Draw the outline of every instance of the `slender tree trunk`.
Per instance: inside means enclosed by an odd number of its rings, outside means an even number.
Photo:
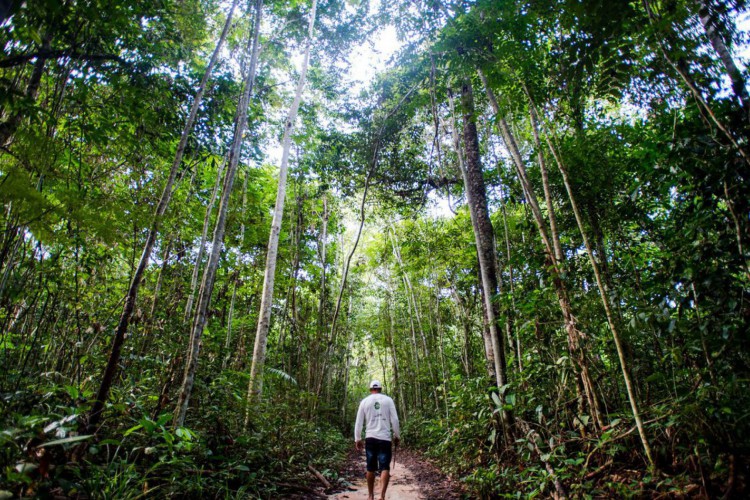
[[[484,300],[486,307],[486,318],[490,330],[497,385],[502,388],[508,383],[504,341],[504,337],[500,332],[498,321],[500,317],[498,305],[493,299],[498,292],[496,261],[493,242],[494,232],[489,215],[481,162],[471,81],[467,78],[463,82],[461,88],[461,102],[463,110],[463,132],[465,159],[465,167],[462,172],[471,219],[476,241]],[[512,421],[512,414],[504,410],[503,414],[506,425]],[[503,401],[502,391],[499,395]]]
[[[502,269],[499,258],[499,253],[497,247],[497,239],[495,234],[493,233],[492,243],[493,253],[493,257],[495,261],[494,265],[496,274],[496,278],[498,286],[498,294],[501,298],[504,294],[504,282],[502,273]],[[513,352],[514,340],[513,342],[511,319],[511,313],[505,310],[505,314],[503,314],[505,326],[505,333],[506,337],[505,348]]]
[[[313,0],[309,16],[308,35],[301,72],[297,86],[295,96],[285,123],[285,128],[282,143],[282,156],[279,174],[277,195],[269,240],[258,324],[248,387],[247,408],[245,419],[245,427],[249,422],[250,403],[254,396],[259,396],[262,391],[262,374],[266,356],[267,339],[270,323],[275,274],[278,252],[278,246],[286,194],[286,184],[288,169],[288,161],[291,144],[291,136],[305,85],[313,38],[317,4],[317,0]]]
[[[419,357],[419,348],[416,337],[416,331],[415,327],[414,318],[412,314],[411,306],[408,300],[408,295],[407,298],[407,303],[406,314],[408,319],[411,342],[410,346],[411,348],[414,361],[414,366],[417,373],[417,378],[421,373]]]
[[[473,368],[471,360],[472,359],[471,340],[471,319],[467,309],[464,305],[454,285],[451,285],[451,292],[453,296],[456,307],[460,316],[464,335],[464,340],[461,353],[465,376],[469,378],[472,374]],[[494,363],[488,363],[488,367],[490,378],[495,379],[494,370]],[[485,353],[490,346],[486,344]]]
[[[325,341],[325,316],[326,286],[327,236],[328,218],[329,218],[327,197],[324,193],[323,198],[322,229],[320,238],[318,242],[318,253],[321,263],[321,274],[320,291],[318,307],[318,315],[316,325],[316,342],[310,348],[315,350],[315,354],[309,362],[310,371],[308,379],[313,382],[310,383],[310,388],[317,394],[318,388],[322,386],[322,381],[325,375],[318,364],[313,362],[321,359],[320,347],[324,346],[327,352],[328,347]],[[348,361],[348,350],[347,352],[347,363]]]
[[[197,287],[207,239],[211,216],[217,197],[223,174],[226,163],[227,156],[225,155],[218,169],[216,179],[209,202],[206,208],[200,242],[197,248],[196,260],[191,279],[190,290],[184,312],[184,321],[188,322],[191,317],[195,294]]]
[[[583,220],[572,190],[568,173],[560,155],[547,133],[547,142],[561,174],[576,221],[588,255],[590,263],[593,269],[602,303],[615,345],[632,412],[649,465],[655,467],[651,449],[640,414],[636,397],[635,391],[629,371],[620,335],[614,319],[611,306],[598,264],[595,259],[592,247],[583,224]],[[533,101],[530,100],[530,110],[535,119],[536,114]]]
[[[115,332],[110,353],[93,406],[86,420],[87,426],[86,432],[96,432],[98,424],[112,385],[119,361],[122,347],[134,308],[144,272],[149,263],[152,250],[155,243],[162,217],[166,211],[174,191],[174,184],[182,162],[184,151],[203,98],[209,77],[216,63],[230,27],[233,14],[239,0],[234,0],[231,7],[219,39],[198,88],[177,148],[175,158],[155,212],[140,259],[134,273],[123,305],[123,309]]]
[[[144,356],[147,350],[153,331],[155,322],[154,318],[159,295],[162,286],[164,273],[165,273],[171,253],[172,243],[172,239],[170,238],[164,250],[163,261],[159,271],[154,289],[154,293],[148,317],[145,319],[146,325],[144,329],[142,343],[141,347],[139,351],[141,356]]]
[[[351,332],[348,335],[347,349],[345,353],[345,363],[343,387],[343,393],[341,411],[342,422],[347,422],[347,417],[346,412],[347,406],[348,392],[349,376],[351,360],[351,352],[354,338]],[[350,306],[351,308],[351,301]],[[395,374],[394,379],[395,381]]]
[[[484,346],[485,362],[488,374],[491,380],[496,382],[497,376],[492,337],[492,331],[489,326],[488,320],[487,303],[484,299],[484,292],[481,280],[481,275],[477,276],[477,277],[482,315],[482,338]]]
[[[8,242],[13,242],[7,261],[0,283],[0,300],[3,296],[11,273],[16,266],[15,259],[23,240],[20,227],[16,227],[14,230],[15,240],[11,240]]]
[[[414,317],[416,321],[417,328],[420,334],[424,354],[427,358],[429,355],[429,351],[422,324],[421,318],[416,300],[415,293],[406,269],[403,262],[400,251],[400,245],[394,228],[391,228],[391,240],[393,252],[399,267],[402,273],[405,289],[407,293],[406,296],[409,309],[414,311]]]
[[[172,241],[170,238],[165,247],[162,265],[159,271],[154,289],[154,296],[153,296],[149,314],[149,320],[152,327],[153,325],[153,317],[155,313],[159,294],[160,293],[163,281],[163,276],[168,264],[170,258],[172,245]]]
[[[395,315],[393,309],[393,297],[391,294],[391,299],[389,302],[389,308],[388,310],[390,322],[389,338],[388,338],[393,360],[394,382],[394,393],[398,392],[399,397],[397,403],[400,407],[400,415],[405,416],[403,388],[401,383],[399,380],[399,370],[397,353],[394,340],[395,330]]]
[[[327,246],[327,232],[329,216],[327,196],[323,194],[323,208],[321,236],[318,245],[318,251],[321,263],[321,275],[320,292],[318,310],[318,339],[322,339],[324,334],[325,322],[326,279],[326,272],[327,258],[326,254]]]
[[[211,253],[204,272],[191,334],[190,344],[187,355],[183,380],[175,410],[174,427],[183,426],[192,391],[201,343],[201,339],[207,317],[207,312],[214,286],[216,273],[223,243],[228,208],[237,169],[240,159],[242,142],[247,120],[248,106],[254,83],[259,51],[259,35],[262,18],[262,0],[256,0],[255,7],[253,35],[248,39],[248,50],[252,51],[251,61],[245,78],[243,91],[238,104],[236,124],[221,196],[213,237]]]
[[[434,290],[435,292],[435,308],[431,316],[435,318],[438,341],[438,345],[441,365],[441,379],[448,388],[451,389],[450,377],[450,373],[446,365],[444,346],[444,330],[441,319],[440,308],[440,289],[437,284],[437,281],[433,275]],[[447,399],[443,398],[446,402],[446,413],[448,412],[447,407]]]
[[[482,72],[478,73],[485,87],[488,99],[496,115],[502,137],[511,155],[538,230],[546,251],[552,273],[553,284],[556,292],[563,317],[568,340],[568,348],[574,363],[576,386],[579,397],[579,410],[583,414],[587,408],[593,420],[595,426],[598,430],[603,426],[600,407],[594,383],[589,371],[589,363],[584,350],[581,345],[582,333],[578,330],[577,322],[573,313],[567,289],[562,281],[560,268],[556,261],[553,245],[550,238],[547,234],[546,227],[537,199],[528,177],[524,163],[514,137],[506,121],[502,116],[497,101]],[[585,395],[586,405],[582,402]],[[555,233],[552,238],[559,238]]]
[[[549,184],[548,173],[545,159],[538,133],[538,128],[534,113],[532,111],[531,116],[532,131],[535,143],[542,181],[543,188],[550,226],[550,231],[552,235],[559,235],[551,192]],[[555,259],[559,265],[564,261],[563,253],[559,237],[552,237]]]

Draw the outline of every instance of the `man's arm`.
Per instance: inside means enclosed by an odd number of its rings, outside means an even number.
[[[394,440],[400,441],[400,426],[395,404],[391,398],[390,418],[391,424],[393,431]]]
[[[355,423],[354,437],[355,443],[357,443],[362,440],[362,433],[364,421],[364,405],[362,401],[359,406]]]

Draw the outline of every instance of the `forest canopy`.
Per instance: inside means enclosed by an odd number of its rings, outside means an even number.
[[[345,484],[340,472],[351,443],[355,413],[371,379],[381,379],[401,418],[404,443],[457,480],[465,498],[625,496],[742,498],[750,492],[750,98],[747,85],[748,10],[744,0],[536,0],[129,0],[0,0],[0,329],[0,498],[316,497],[324,491],[310,471],[330,481],[327,493]]]

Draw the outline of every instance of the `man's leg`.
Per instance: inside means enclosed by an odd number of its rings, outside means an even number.
[[[381,479],[381,485],[382,489],[381,494],[381,500],[385,499],[386,492],[389,482],[390,475],[389,470],[383,470],[380,477]]]
[[[376,440],[367,437],[365,445],[366,457],[366,476],[368,488],[368,500],[374,500],[374,485],[376,473],[378,469],[378,453],[379,453]]]
[[[367,471],[366,476],[367,480],[368,492],[368,500],[373,500],[374,498],[374,488],[375,476],[375,472]],[[386,472],[385,470],[384,473]]]
[[[380,496],[381,500],[385,500],[386,491],[389,483],[390,475],[390,464],[392,456],[392,449],[390,441],[380,441],[379,445],[378,460],[379,469],[382,471],[380,476],[381,480],[381,492]]]

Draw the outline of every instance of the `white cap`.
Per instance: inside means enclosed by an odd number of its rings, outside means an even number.
[[[372,380],[369,387],[371,388],[369,389],[382,389],[382,385],[381,385],[380,381],[376,380]]]

